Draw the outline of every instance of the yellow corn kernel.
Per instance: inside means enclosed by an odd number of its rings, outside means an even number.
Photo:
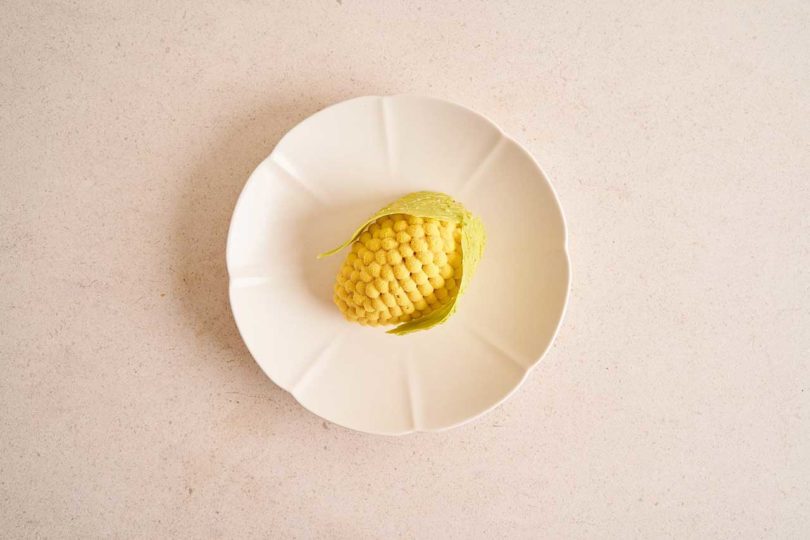
[[[409,235],[414,239],[419,238],[424,238],[425,234],[424,228],[418,225],[411,225],[406,230]]]
[[[399,247],[399,251],[400,255],[404,258],[411,257],[415,254],[413,250],[409,244],[401,244]]]
[[[393,266],[401,262],[402,260],[402,256],[398,250],[399,249],[391,250],[386,253],[387,263]]]
[[[430,278],[429,281],[431,285],[432,285],[434,289],[438,289],[444,287],[445,283],[445,280],[440,276],[442,275],[437,275],[435,276]]]
[[[434,262],[440,269],[440,273],[446,278],[450,276],[444,276],[445,269],[453,269],[448,263],[448,257],[444,252],[440,252],[434,256]]]
[[[398,247],[399,244],[396,238],[386,238],[381,241],[381,245],[382,249],[387,250],[385,251],[391,250],[397,247]]]
[[[410,243],[410,246],[416,254],[417,253],[423,252],[429,250],[428,244],[427,240],[423,237],[424,238],[413,238]]]
[[[396,300],[397,305],[401,306],[405,305],[410,302],[406,292],[402,288],[394,293]]]
[[[393,266],[394,275],[396,279],[401,281],[409,277],[410,273],[405,264],[401,263]]]
[[[430,294],[433,293],[433,288],[431,284],[430,283],[426,283],[421,285],[417,287],[420,293],[422,293],[424,297],[425,296]]]
[[[387,307],[392,308],[397,305],[395,297],[390,292],[386,292],[381,295],[381,297],[384,303]]]
[[[422,264],[419,260],[414,257],[409,257],[405,259],[405,265],[410,273],[414,273],[420,271],[422,268]]]
[[[439,275],[439,269],[436,265],[431,263],[424,266],[423,269],[424,273],[430,278],[432,278]]]
[[[444,241],[440,237],[436,236],[430,236],[427,241],[428,247],[431,252],[437,255],[443,254],[444,245]]]

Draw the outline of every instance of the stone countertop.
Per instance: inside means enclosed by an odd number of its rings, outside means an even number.
[[[0,527],[9,538],[134,537],[416,538],[799,537],[810,531],[810,36],[807,2],[415,2],[334,0],[305,2],[9,2],[0,18],[0,421]],[[355,95],[422,93],[460,102],[490,116],[534,154],[554,183],[568,220],[573,282],[568,312],[553,348],[512,399],[477,421],[445,433],[388,438],[359,434],[321,421],[263,376],[237,335],[228,305],[224,249],[228,220],[245,178],[290,127],[322,107]]]

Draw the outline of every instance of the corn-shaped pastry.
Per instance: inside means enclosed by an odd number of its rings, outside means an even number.
[[[334,302],[348,320],[372,326],[397,324],[389,333],[401,335],[430,328],[447,320],[455,311],[458,298],[466,288],[482,255],[486,239],[483,224],[460,204],[445,194],[433,192],[417,192],[403,197],[382,209],[361,225],[350,239],[337,248],[318,256],[322,257],[334,254],[351,244],[351,249],[337,277],[334,289]]]

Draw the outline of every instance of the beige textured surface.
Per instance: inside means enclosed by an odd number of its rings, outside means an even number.
[[[810,9],[806,2],[431,2],[146,2],[6,2],[0,18],[0,524],[3,537],[296,537],[300,538],[799,537],[810,533],[810,44]],[[456,100],[491,116],[532,151],[553,179],[569,221],[574,284],[567,317],[554,348],[513,399],[480,420],[451,432],[390,439],[362,435],[322,423],[262,376],[236,334],[227,305],[224,245],[229,214],[245,178],[286,130],[321,107],[354,95],[415,92]]]

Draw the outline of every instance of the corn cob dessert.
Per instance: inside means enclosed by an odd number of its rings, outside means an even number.
[[[334,254],[351,244],[350,250],[336,278],[333,300],[347,320],[369,326],[398,325],[387,333],[401,335],[427,329],[444,322],[454,313],[458,299],[468,285],[483,252],[486,239],[482,222],[449,196],[435,192],[418,192],[404,196],[377,212],[357,229],[350,239],[331,251],[321,254],[319,258]]]

